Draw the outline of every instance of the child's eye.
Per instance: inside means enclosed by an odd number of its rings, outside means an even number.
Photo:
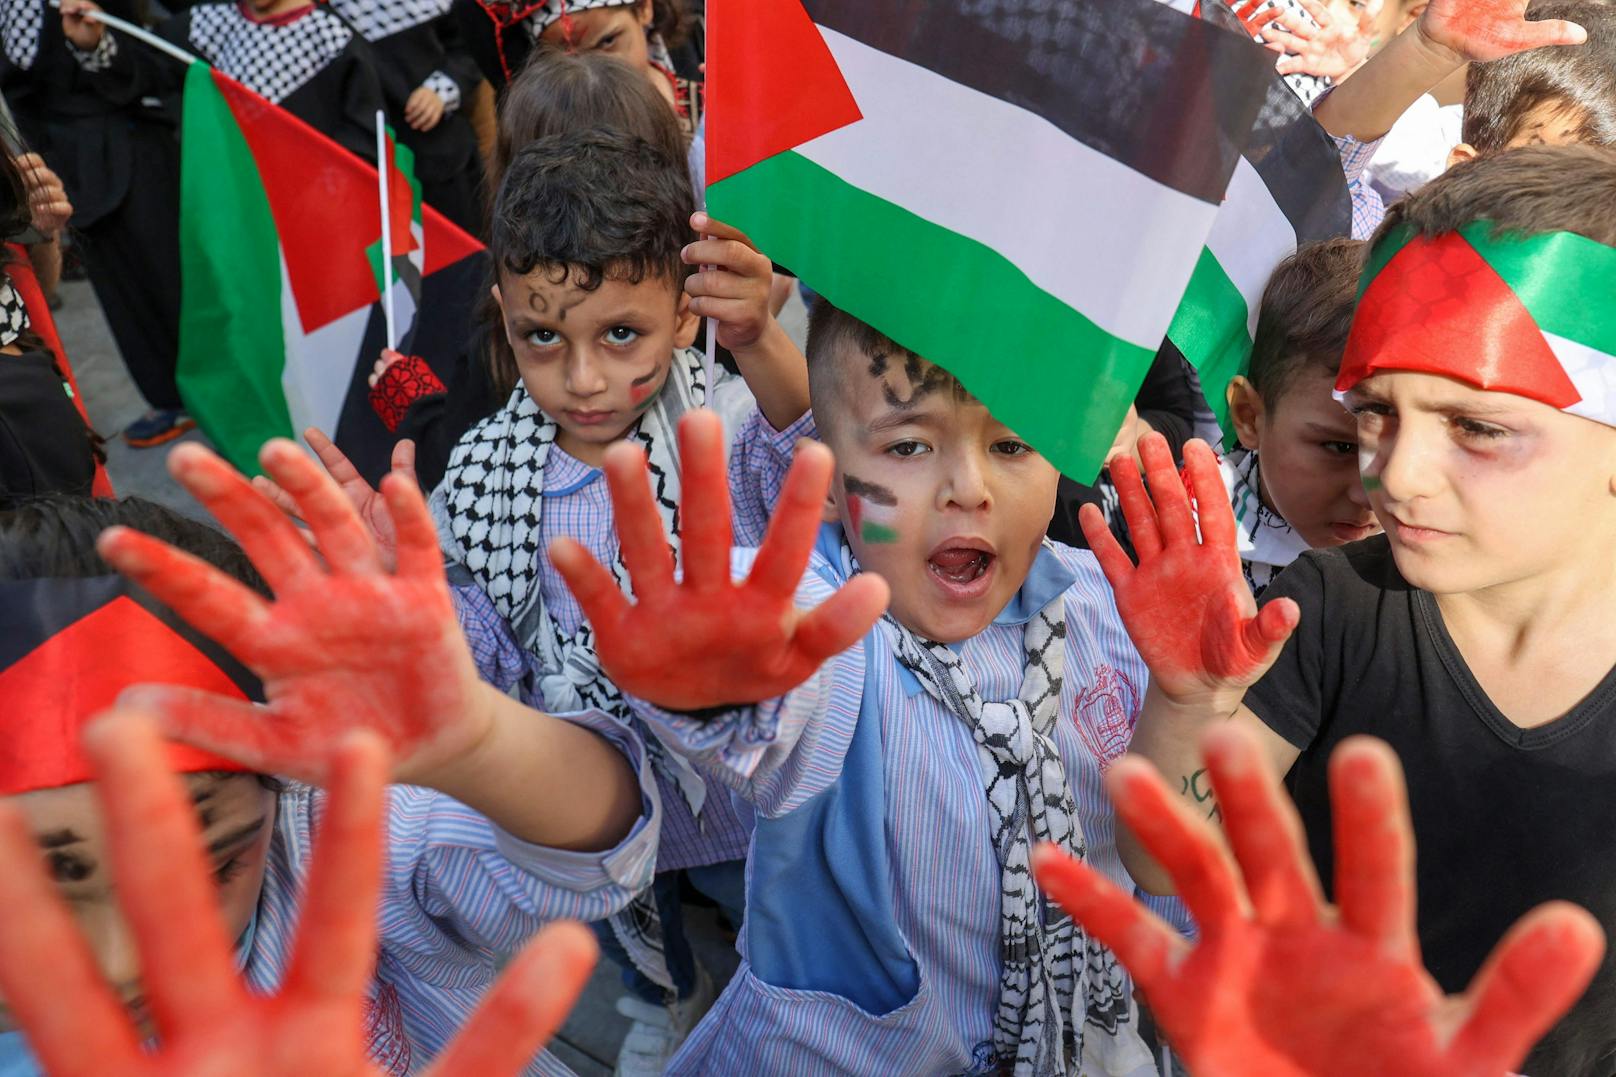
[[[886,450],[889,454],[904,458],[916,456],[929,451],[928,447],[919,441],[909,440],[895,443]]]
[[[541,328],[530,331],[524,339],[531,345],[540,348],[549,348],[560,342],[559,334],[554,330]]]
[[[247,866],[244,858],[238,855],[232,857],[216,866],[214,872],[216,883],[220,886],[224,886],[238,877]]]
[[[620,37],[620,32],[613,32],[600,39],[596,44],[595,48],[600,51],[611,51]]]
[[[1034,452],[1031,446],[1019,440],[1005,440],[994,444],[993,451],[1003,455],[1015,457],[1027,455]]]
[[[606,332],[607,339],[612,345],[625,346],[637,340],[641,334],[636,330],[626,326],[614,326]]]
[[[1357,443],[1337,440],[1321,442],[1321,446],[1328,454],[1346,456],[1356,456],[1358,449]]]
[[[1503,428],[1490,424],[1460,416],[1451,420],[1463,439],[1485,441],[1506,436],[1510,432]]]

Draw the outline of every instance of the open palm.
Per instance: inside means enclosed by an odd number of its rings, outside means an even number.
[[[1481,62],[1493,60],[1538,47],[1579,44],[1586,40],[1586,31],[1576,24],[1560,20],[1529,21],[1524,17],[1530,0],[1430,0],[1417,25],[1425,38],[1433,43],[1450,49],[1463,60]]]

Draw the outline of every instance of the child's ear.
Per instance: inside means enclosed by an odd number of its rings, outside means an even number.
[[[1226,390],[1226,399],[1229,406],[1231,421],[1240,442],[1247,450],[1257,450],[1260,446],[1262,421],[1264,417],[1264,405],[1261,395],[1246,377],[1236,375],[1229,383]]]
[[[834,479],[826,494],[822,508],[822,519],[823,523],[839,524],[841,520],[841,514],[836,495],[838,481]]]
[[[641,0],[639,16],[639,20],[642,25],[649,29],[653,22],[655,17],[655,0]]]
[[[1479,155],[1476,149],[1470,144],[1462,142],[1452,148],[1447,158],[1446,167],[1450,169],[1458,165],[1474,159]]]
[[[675,347],[686,348],[693,346],[702,319],[690,310],[690,296],[681,290],[678,305],[674,341]]]

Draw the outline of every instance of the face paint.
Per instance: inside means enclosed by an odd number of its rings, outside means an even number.
[[[1376,453],[1360,447],[1359,454],[1359,467],[1363,488],[1369,492],[1375,492],[1381,490],[1382,484],[1377,474],[1371,474],[1370,470],[1373,466]]]
[[[649,409],[655,402],[661,385],[656,383],[660,372],[655,370],[631,382],[629,391],[634,413],[640,414]]]
[[[843,484],[848,500],[848,509],[853,531],[858,534],[862,542],[873,544],[888,544],[898,541],[896,523],[898,502],[896,496],[886,487],[861,480],[850,474],[843,474]]]

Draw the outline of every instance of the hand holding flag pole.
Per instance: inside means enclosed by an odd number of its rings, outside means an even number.
[[[71,13],[99,22],[163,52],[184,63],[189,64],[200,62],[198,58],[146,29],[90,5],[77,5]],[[62,10],[61,0],[48,0],[50,7]]]
[[[377,171],[380,202],[382,237],[382,299],[385,317],[387,350],[397,350],[398,339],[393,291],[393,256],[389,181],[390,175],[385,113],[378,108],[375,115],[377,150]]]

